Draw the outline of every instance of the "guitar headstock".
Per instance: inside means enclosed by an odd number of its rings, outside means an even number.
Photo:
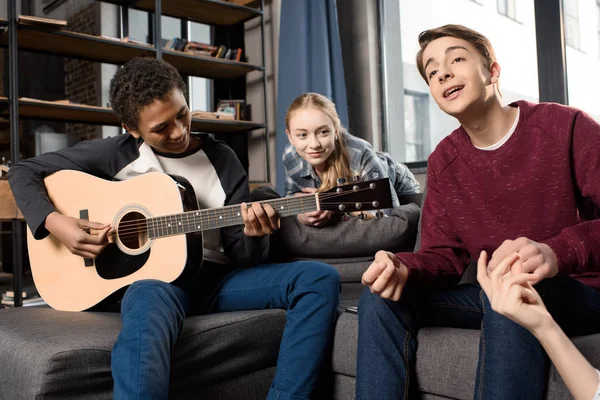
[[[340,184],[336,187],[319,194],[319,199],[320,209],[329,211],[347,213],[392,208],[393,206],[391,191],[391,186],[388,178],[376,179],[378,180],[364,181],[360,182],[356,180],[352,184]],[[342,181],[337,182],[342,183]]]

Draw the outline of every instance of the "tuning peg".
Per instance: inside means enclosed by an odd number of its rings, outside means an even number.
[[[338,186],[344,185],[346,183],[346,179],[344,178],[338,178],[336,182]]]
[[[381,210],[378,210],[375,215],[377,219],[378,218],[379,220],[379,218],[383,218],[384,214]]]
[[[361,176],[359,175],[355,175],[354,177],[353,175],[352,181],[356,183],[356,182],[360,182],[361,180]]]
[[[342,215],[342,221],[349,221],[350,217],[347,213],[344,213],[343,217]]]

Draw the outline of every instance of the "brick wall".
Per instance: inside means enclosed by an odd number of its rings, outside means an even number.
[[[77,59],[65,58],[65,93],[68,99],[72,102],[90,105],[100,105],[100,95],[98,85],[100,77],[100,64]],[[70,0],[67,5],[68,24],[66,29],[77,32],[98,35],[100,34],[99,11],[100,3],[92,1]],[[100,127],[92,125],[78,124],[67,124],[67,133],[79,136],[83,139],[89,139],[97,136],[100,131]]]

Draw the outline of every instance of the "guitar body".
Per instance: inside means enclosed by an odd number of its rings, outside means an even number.
[[[187,181],[176,178],[185,191],[168,175],[157,172],[148,173],[125,181],[113,182],[75,171],[65,170],[51,175],[45,179],[46,190],[52,203],[61,214],[97,222],[108,223],[119,232],[103,252],[94,260],[86,260],[73,254],[52,234],[41,240],[35,240],[28,229],[28,248],[32,273],[39,294],[53,308],[66,311],[80,311],[90,308],[114,293],[138,280],[153,279],[169,282],[194,274],[200,267],[202,260],[202,237],[200,232],[164,237],[157,240],[148,237],[147,231],[138,232],[135,228],[146,218],[180,213],[197,209],[197,203],[194,191]]]
[[[239,204],[199,211],[194,189],[186,180],[159,172],[148,173],[121,182],[107,181],[79,171],[65,170],[50,175],[43,181],[50,200],[60,214],[75,218],[111,224],[112,229],[111,242],[94,261],[74,255],[53,235],[37,241],[28,229],[28,249],[33,278],[39,294],[54,309],[66,311],[82,311],[90,308],[137,281],[150,279],[171,282],[176,280],[183,282],[189,281],[202,265],[203,252],[202,231],[244,224]],[[358,213],[364,218],[364,211],[389,208],[392,204],[389,178],[341,185],[322,193],[273,199],[259,202],[270,204],[281,217],[319,210],[347,213]]]

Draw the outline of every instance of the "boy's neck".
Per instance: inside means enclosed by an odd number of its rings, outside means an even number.
[[[487,102],[472,108],[469,113],[458,117],[459,121],[469,136],[473,145],[480,148],[490,147],[500,141],[509,131],[513,124],[517,115],[518,109],[514,107],[506,106],[502,106],[498,98],[492,98]]]

